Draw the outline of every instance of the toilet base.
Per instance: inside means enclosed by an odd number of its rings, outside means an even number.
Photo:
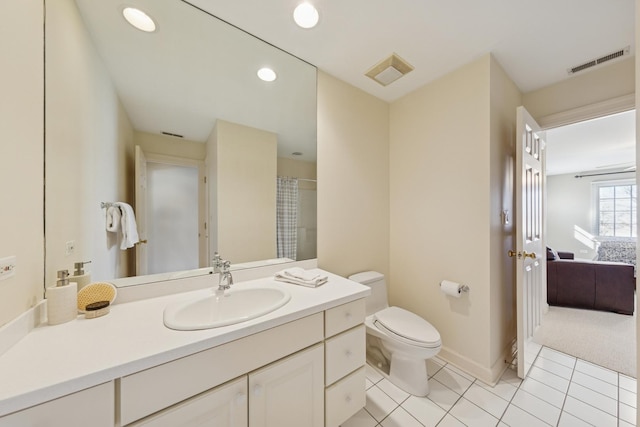
[[[430,390],[428,380],[427,367],[426,360],[405,357],[395,352],[392,356],[388,378],[392,383],[406,392],[416,396],[423,397],[428,395]]]

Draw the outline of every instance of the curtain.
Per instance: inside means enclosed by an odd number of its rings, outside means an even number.
[[[296,261],[297,253],[297,211],[298,189],[298,180],[295,178],[281,177],[277,177],[277,202],[276,207],[277,211],[276,215],[277,227],[276,225],[277,241],[277,258],[285,257]]]

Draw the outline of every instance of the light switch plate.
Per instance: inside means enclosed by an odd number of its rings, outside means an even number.
[[[14,275],[15,273],[17,262],[16,256],[8,256],[10,257],[0,258],[0,280],[6,279]]]

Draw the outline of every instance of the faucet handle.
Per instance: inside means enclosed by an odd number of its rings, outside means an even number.
[[[220,273],[220,268],[224,265],[224,261],[217,251],[216,253],[215,251],[214,256],[212,262],[214,269],[214,273]]]

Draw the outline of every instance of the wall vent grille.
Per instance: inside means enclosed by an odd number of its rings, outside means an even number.
[[[622,57],[630,53],[630,45],[624,48],[617,51],[589,61],[574,67],[568,69],[567,71],[570,76],[576,73],[593,67],[612,60],[618,58]]]

